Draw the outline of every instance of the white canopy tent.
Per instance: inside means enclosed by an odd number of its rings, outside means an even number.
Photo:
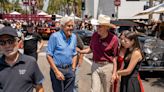
[[[82,19],[74,15],[74,13],[71,13],[70,17],[72,17],[76,20],[82,20]]]
[[[56,18],[61,18],[64,17],[58,14],[53,14],[56,15]],[[47,15],[44,17],[52,17],[52,15]]]
[[[16,15],[20,15],[22,14],[16,11],[14,11],[9,14]]]
[[[136,14],[135,16],[147,15],[152,14],[157,14],[164,13],[164,3],[163,3],[161,4],[160,4],[156,6],[149,8]]]
[[[65,13],[64,17],[68,17],[67,13],[66,15]]]
[[[160,7],[162,8],[158,8],[155,12],[154,10],[154,13],[158,13],[156,14],[160,13],[164,13],[164,7]]]
[[[64,16],[57,14],[54,13],[53,15],[56,15],[57,18],[62,18]]]
[[[39,15],[43,15],[47,16],[48,14],[46,12],[42,11],[36,14]]]

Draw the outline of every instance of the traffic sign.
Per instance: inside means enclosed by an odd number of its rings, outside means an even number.
[[[114,5],[116,6],[120,6],[121,4],[121,0],[114,0]]]
[[[23,4],[24,5],[29,5],[29,2],[28,1],[24,1]]]
[[[36,5],[36,1],[34,0],[30,0],[32,1],[25,1],[24,0],[23,5],[28,6],[32,5],[35,6]]]

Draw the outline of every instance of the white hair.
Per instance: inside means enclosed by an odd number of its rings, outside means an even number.
[[[68,17],[65,17],[61,18],[60,23],[60,24],[64,26],[67,22],[72,21],[74,21],[74,18],[72,17],[66,16]]]

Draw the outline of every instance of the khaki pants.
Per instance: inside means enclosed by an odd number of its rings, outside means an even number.
[[[93,62],[91,70],[92,72],[92,79],[91,92],[111,92],[112,88],[111,90],[112,87],[110,86],[112,85],[110,81],[111,81],[113,67],[113,63],[109,63],[104,65]]]

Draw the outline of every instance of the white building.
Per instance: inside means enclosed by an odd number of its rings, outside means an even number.
[[[115,0],[85,0],[86,4],[86,9],[84,14],[85,14],[95,17],[93,18],[97,18],[97,15],[101,13],[106,15],[113,16],[111,15],[115,13],[115,7],[113,1]]]
[[[116,8],[114,4],[114,0],[85,0],[86,4],[86,9],[84,14],[86,14],[90,16],[93,16],[94,18],[98,18],[97,17],[100,13],[111,16],[116,14]],[[146,5],[146,0],[138,1],[133,1],[121,0],[121,4],[118,9],[118,19],[148,19],[148,15],[144,16],[142,16],[134,17],[135,14],[139,13],[139,12],[144,10],[144,5]],[[152,17],[158,19],[159,17],[159,15],[156,15]]]

